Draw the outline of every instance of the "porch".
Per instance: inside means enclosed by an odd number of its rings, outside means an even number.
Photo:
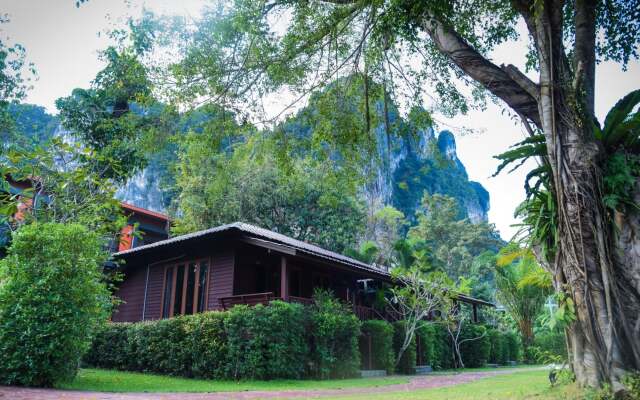
[[[274,249],[255,246],[254,243],[245,243],[237,248],[234,266],[232,295],[218,298],[220,307],[225,310],[240,304],[250,305],[265,304],[277,300],[308,305],[313,303],[312,297],[315,290],[320,289],[331,291],[335,297],[351,307],[355,315],[362,320],[382,318],[372,306],[376,290],[384,284],[382,281],[375,281],[367,274],[361,274],[352,269],[342,268],[334,263],[326,263],[294,253],[286,255],[286,248],[281,247]]]

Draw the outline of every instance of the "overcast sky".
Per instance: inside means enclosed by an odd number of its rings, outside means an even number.
[[[68,95],[75,87],[86,87],[103,65],[97,58],[98,51],[110,43],[101,32],[123,24],[127,17],[140,15],[143,6],[161,14],[178,14],[196,17],[205,0],[90,0],[79,8],[75,7],[75,0],[0,0],[0,12],[9,14],[10,23],[0,25],[2,37],[21,44],[26,48],[28,60],[34,63],[38,73],[38,80],[33,83],[33,88],[28,94],[26,102],[44,106],[51,112],[56,113],[54,102],[57,98]],[[513,210],[524,198],[523,184],[524,170],[509,175],[503,174],[494,178],[490,177],[498,163],[492,157],[524,137],[524,130],[504,114],[500,106],[490,105],[486,111],[474,112],[448,120],[441,117],[437,118],[449,126],[474,128],[478,133],[470,135],[460,135],[456,129],[440,125],[453,131],[457,138],[459,157],[466,167],[471,179],[482,183],[491,196],[490,222],[495,223],[505,239],[509,239],[515,230],[511,225],[517,222],[513,219]],[[604,63],[598,66],[596,88],[596,113],[601,120],[606,112],[622,96],[632,90],[640,88],[640,64],[635,60],[625,73],[614,63]],[[513,59],[524,54],[525,42],[519,42],[501,46],[491,55],[496,63],[511,63],[523,68],[524,59]]]

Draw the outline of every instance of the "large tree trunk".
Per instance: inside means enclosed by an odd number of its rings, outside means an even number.
[[[613,230],[604,207],[601,189],[601,165],[603,152],[595,142],[591,122],[593,105],[584,103],[593,100],[592,74],[581,72],[585,68],[582,59],[571,70],[563,46],[562,7],[552,7],[549,2],[543,11],[533,18],[534,33],[540,61],[540,86],[539,109],[542,129],[546,138],[549,162],[553,172],[553,187],[556,198],[558,238],[557,250],[552,264],[556,288],[569,293],[575,303],[576,319],[568,330],[572,351],[572,363],[577,380],[584,385],[597,386],[609,381],[616,390],[622,389],[621,378],[626,372],[640,368],[640,337],[636,320],[640,311],[640,294],[625,276],[640,264],[639,258],[629,260],[626,267],[613,252],[617,246]],[[633,237],[632,246],[638,245],[637,237]],[[624,260],[632,255],[624,254]]]
[[[603,151],[595,142],[592,128],[595,68],[595,0],[576,0],[574,57],[572,66],[564,49],[563,2],[550,0],[537,2],[526,0],[511,0],[514,6],[524,18],[538,54],[540,73],[539,83],[534,83],[512,66],[498,67],[482,56],[449,27],[431,15],[425,15],[422,26],[442,53],[467,74],[501,99],[522,117],[542,131],[546,138],[548,160],[553,172],[553,193],[556,197],[558,240],[554,258],[540,261],[553,272],[555,288],[569,294],[575,303],[576,318],[567,331],[572,365],[577,379],[581,384],[596,387],[608,382],[617,390],[622,389],[621,378],[627,372],[640,369],[640,221],[638,215],[618,215],[618,230],[614,229],[603,204],[601,189]]]

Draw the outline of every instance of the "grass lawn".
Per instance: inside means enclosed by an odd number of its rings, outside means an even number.
[[[469,383],[453,386],[439,388],[418,390],[411,392],[400,392],[324,398],[334,400],[378,399],[411,400],[483,400],[487,399],[496,400],[576,400],[584,399],[584,394],[574,385],[564,385],[551,388],[548,379],[548,371],[540,370],[533,370],[529,371],[520,371],[516,373],[485,378]]]
[[[202,392],[298,390],[309,390],[377,387],[394,384],[407,383],[411,377],[397,376],[378,378],[319,381],[306,380],[241,381],[199,380],[138,373],[93,369],[82,369],[74,381],[57,387],[61,389],[110,392]],[[548,371],[524,367],[513,373],[484,378],[473,382],[453,386],[429,389],[422,389],[409,392],[377,392],[375,388],[367,394],[334,397],[333,400],[380,399],[417,400],[478,400],[482,399],[503,400],[524,400],[581,399],[584,395],[573,385],[566,385],[550,389],[548,381]],[[464,371],[473,371],[488,370],[483,368]]]
[[[56,388],[63,389],[110,392],[209,392],[248,391],[255,390],[262,391],[332,389],[363,387],[373,387],[394,384],[408,383],[409,377],[397,376],[363,379],[323,380],[283,380],[261,381],[241,381],[209,380],[191,379],[139,373],[96,369],[81,369],[78,375],[72,382],[60,385]]]

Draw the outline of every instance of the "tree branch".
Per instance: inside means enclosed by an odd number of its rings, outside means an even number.
[[[434,42],[440,51],[444,54],[470,77],[480,83],[493,94],[503,100],[509,106],[529,119],[540,127],[540,121],[537,100],[505,71],[485,58],[454,31],[432,16],[428,15],[421,20],[421,26]]]

